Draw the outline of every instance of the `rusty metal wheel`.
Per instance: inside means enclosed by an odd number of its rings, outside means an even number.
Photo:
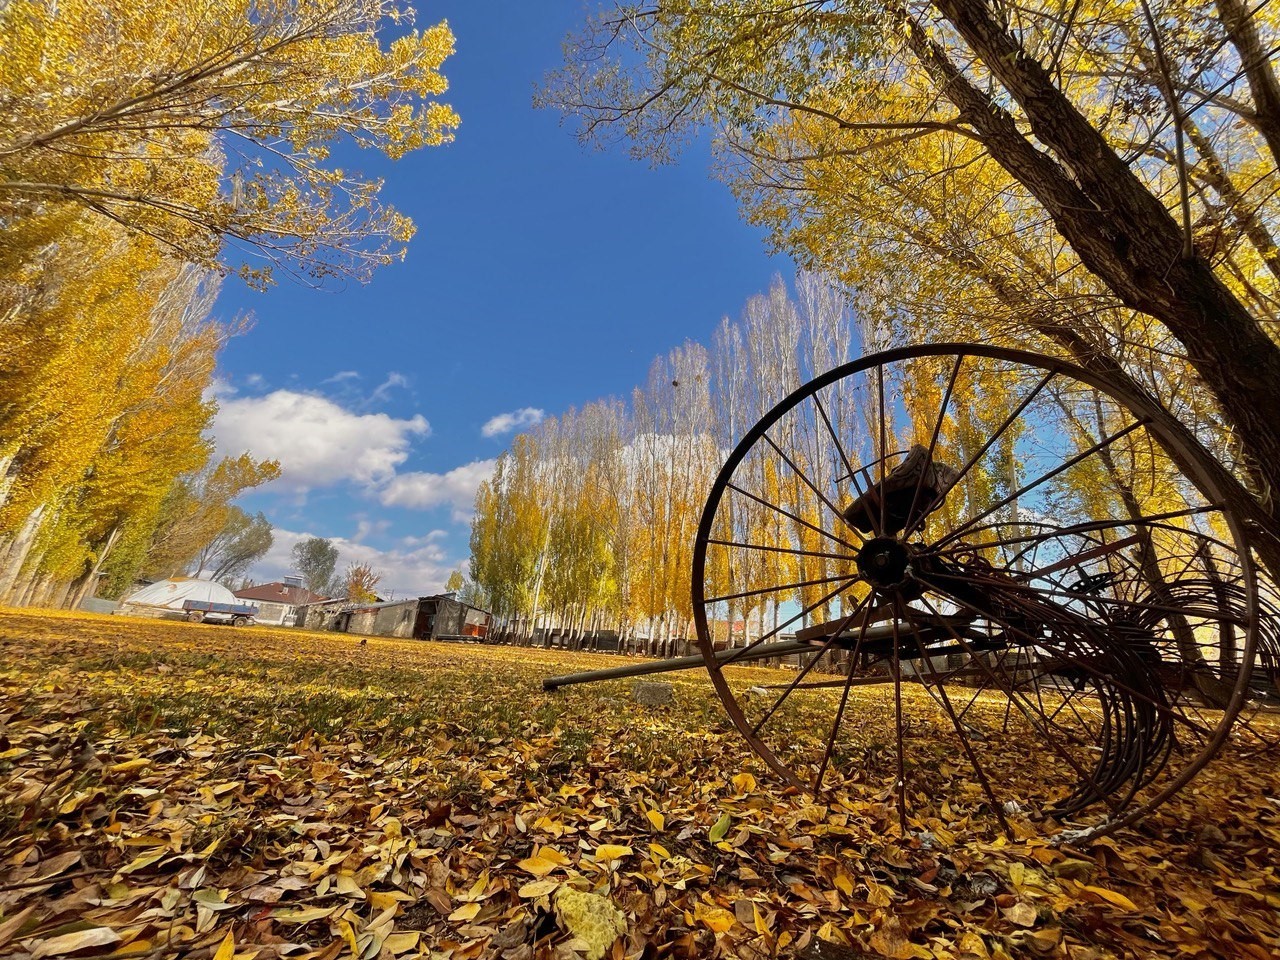
[[[1224,504],[1202,455],[1159,428],[1163,411],[1075,366],[1028,352],[946,343],[885,351],[833,370],[790,394],[765,415],[728,456],[707,500],[695,543],[692,586],[698,642],[713,684],[734,723],[766,764],[789,783],[808,791],[862,782],[895,798],[902,828],[983,813],[973,823],[1030,819],[1102,832],[1136,820],[1182,788],[1220,750],[1251,691],[1259,615],[1258,589],[1242,525]],[[812,647],[777,672],[747,667],[754,649],[793,634]]]

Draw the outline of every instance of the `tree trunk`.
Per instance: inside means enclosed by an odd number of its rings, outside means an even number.
[[[907,20],[909,43],[996,161],[1038,199],[1086,267],[1107,284],[1126,305],[1158,319],[1186,348],[1189,358],[1239,436],[1253,466],[1271,489],[1280,489],[1280,431],[1273,428],[1274,411],[1280,409],[1280,349],[1200,257],[1184,257],[1182,232],[1161,201],[1152,195],[1089,122],[1053,83],[1050,76],[991,15],[991,8],[979,0],[936,0],[935,4],[1024,112],[1032,135],[1053,153],[1041,151],[1021,132],[1015,119],[961,73],[943,48],[929,38],[917,22]]]
[[[122,525],[118,522],[112,529],[98,551],[96,560],[91,569],[83,576],[74,582],[74,589],[69,606],[74,609],[79,608],[83,602],[88,591],[92,588],[96,595],[97,580],[102,568],[114,547],[118,542],[123,530]]]
[[[0,602],[5,602],[14,591],[27,559],[38,533],[47,509],[42,504],[34,510],[11,540],[4,556],[0,561]]]
[[[1254,7],[1239,0],[1218,0],[1217,4],[1221,21],[1232,44],[1238,52],[1243,71],[1248,80],[1254,103],[1254,115],[1250,119],[1266,141],[1276,163],[1280,165],[1280,83],[1271,67],[1274,51],[1265,49],[1252,18],[1261,7]]]

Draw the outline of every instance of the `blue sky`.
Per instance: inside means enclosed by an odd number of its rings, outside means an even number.
[[[583,0],[461,2],[419,2],[419,25],[449,20],[458,50],[443,66],[451,88],[445,98],[462,116],[455,143],[391,162],[366,152],[343,164],[386,179],[382,198],[414,219],[418,229],[404,263],[382,268],[370,283],[321,292],[282,277],[276,288],[258,294],[228,279],[217,306],[223,319],[251,311],[256,324],[227,347],[220,359],[218,392],[221,408],[214,430],[221,453],[251,452],[283,461],[283,479],[241,501],[247,510],[264,510],[277,529],[277,545],[252,575],[261,581],[287,573],[289,547],[305,534],[332,538],[342,552],[341,563],[367,560],[385,572],[384,587],[397,595],[434,592],[468,555],[469,513],[475,487],[522,423],[609,395],[624,396],[645,378],[650,360],[689,338],[708,342],[715,324],[792,265],[767,255],[761,233],[742,223],[728,187],[711,176],[709,148],[695,144],[676,165],[655,169],[622,153],[582,148],[556,112],[531,107],[535,85],[560,62],[560,42],[586,14]]]

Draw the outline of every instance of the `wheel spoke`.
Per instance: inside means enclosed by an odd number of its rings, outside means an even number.
[[[1051,479],[1147,424],[1146,418],[1135,421],[1055,468],[1043,474],[1034,481],[1023,486],[991,506],[938,541],[939,546],[954,540],[983,519]]]

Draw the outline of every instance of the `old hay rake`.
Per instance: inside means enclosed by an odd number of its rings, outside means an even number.
[[[692,590],[699,655],[547,680],[548,690],[576,682],[704,666],[733,723],[768,767],[794,787],[819,795],[834,773],[884,779],[903,820],[935,809],[950,789],[952,807],[988,808],[1008,832],[1013,816],[1049,817],[1096,835],[1134,822],[1182,789],[1220,751],[1245,710],[1277,696],[1276,597],[1255,574],[1245,524],[1225,504],[1220,472],[1147,396],[1130,393],[1079,367],[1023,351],[945,344],[884,351],[832,370],[794,391],[763,416],[726,458],[704,508],[693,553]],[[737,666],[784,656],[795,662],[792,676],[737,670]],[[862,688],[880,684],[893,688],[871,717]]]

